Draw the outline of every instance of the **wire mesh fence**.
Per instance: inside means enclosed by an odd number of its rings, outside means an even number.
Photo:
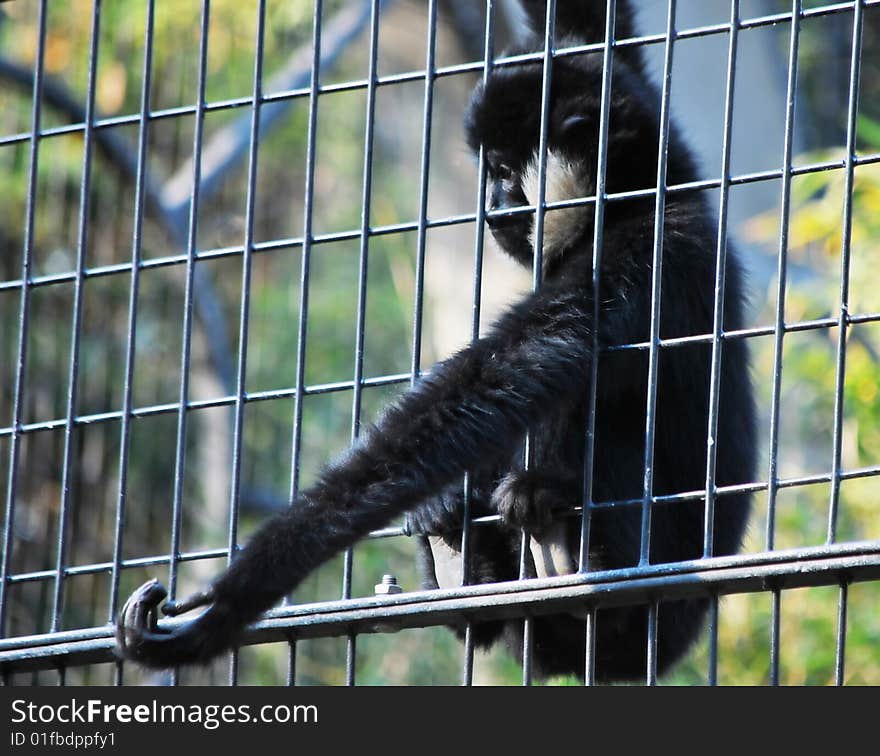
[[[540,53],[504,54],[523,26],[514,2],[208,2],[119,4],[22,0],[3,5],[0,26],[0,160],[5,200],[0,216],[0,478],[5,484],[0,586],[0,664],[6,684],[181,682],[369,683],[532,682],[532,621],[548,613],[575,612],[583,621],[585,680],[595,682],[596,629],[610,606],[644,605],[647,625],[644,681],[657,683],[658,619],[666,602],[700,596],[711,600],[707,629],[688,658],[661,683],[880,682],[880,626],[875,615],[880,573],[880,415],[876,376],[880,351],[880,300],[871,282],[877,256],[880,123],[873,73],[880,64],[880,0],[692,3],[670,0],[637,3],[640,36],[614,37],[614,0],[603,40],[554,46],[551,22]],[[642,558],[637,566],[612,570],[590,569],[586,545],[573,575],[471,585],[464,567],[457,587],[420,591],[407,524],[386,527],[320,570],[249,631],[240,650],[210,667],[156,675],[115,659],[113,622],[129,590],[156,574],[178,598],[217,574],[265,516],[282,508],[398,394],[419,380],[436,360],[479,337],[512,294],[541,286],[541,238],[545,215],[580,206],[595,214],[593,286],[598,288],[604,209],[638,196],[652,199],[660,220],[668,197],[705,192],[718,213],[712,332],[663,338],[660,331],[662,220],[653,231],[654,313],[649,339],[604,348],[648,355],[646,449],[652,449],[661,354],[699,343],[712,348],[704,488],[656,494],[647,457],[642,496],[594,502],[591,442],[597,402],[594,366],[588,423],[586,491],[564,516],[580,518],[587,543],[592,512],[636,507],[643,513]],[[520,276],[488,249],[486,156],[470,161],[459,124],[472,88],[498,68],[534,61],[544,72],[542,156],[546,149],[553,60],[602,55],[604,74],[596,194],[514,210],[536,217],[534,275]],[[658,83],[661,146],[654,188],[614,193],[604,184],[614,54],[641,48]],[[746,342],[753,356],[761,435],[759,477],[748,483],[717,484],[715,456],[723,344]],[[707,513],[702,559],[653,565],[647,556],[653,510],[698,501]],[[733,235],[741,238],[750,271],[750,327],[723,328],[724,258]],[[713,557],[712,518],[716,500],[749,493],[755,509],[742,554]],[[698,149],[707,179],[668,182],[664,158],[672,117]],[[524,622],[522,649],[486,654],[476,648],[474,626],[500,617]],[[467,566],[475,529],[498,527],[499,515],[473,515],[465,477],[461,553]],[[373,595],[385,574],[394,574],[405,592]],[[770,63],[756,74],[745,68],[758,50]],[[460,626],[463,645],[442,626]]]

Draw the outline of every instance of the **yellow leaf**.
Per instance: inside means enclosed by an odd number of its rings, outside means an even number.
[[[48,34],[45,45],[44,64],[46,70],[52,73],[57,73],[67,68],[70,62],[72,47],[72,41],[70,37],[54,34]]]
[[[99,77],[96,95],[99,108],[102,112],[107,113],[117,112],[123,106],[127,86],[126,71],[125,66],[118,62],[115,62],[103,68]]]

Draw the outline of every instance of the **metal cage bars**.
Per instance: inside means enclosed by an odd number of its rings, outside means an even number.
[[[652,335],[649,342],[610,348],[648,350],[650,368],[644,492],[641,499],[624,502],[592,502],[592,490],[585,491],[586,506],[574,510],[584,516],[580,566],[586,573],[590,511],[603,506],[641,506],[643,519],[641,569],[646,576],[652,569],[647,559],[651,507],[658,502],[697,499],[706,500],[705,557],[712,557],[711,526],[714,497],[737,491],[768,491],[767,548],[772,551],[775,495],[780,488],[830,481],[828,544],[834,546],[837,503],[841,480],[880,475],[880,466],[843,471],[841,459],[842,392],[845,373],[846,330],[851,324],[880,322],[880,313],[850,314],[847,300],[854,167],[880,162],[880,154],[856,156],[855,133],[863,10],[880,0],[861,0],[805,10],[794,0],[791,13],[740,20],[738,0],[731,0],[731,22],[686,30],[675,29],[675,0],[668,0],[667,33],[613,42],[615,0],[607,0],[608,18],[605,43],[553,50],[553,2],[549,1],[544,53],[494,59],[493,0],[486,1],[485,57],[478,65],[435,66],[436,0],[430,0],[426,70],[381,78],[376,70],[380,0],[371,0],[369,79],[320,86],[321,1],[315,1],[312,78],[308,89],[265,95],[262,84],[264,2],[259,3],[253,97],[208,104],[204,96],[209,0],[203,2],[199,56],[198,102],[195,107],[151,111],[149,104],[153,3],[148,0],[142,105],[139,115],[96,119],[93,112],[100,0],[95,0],[85,123],[42,130],[40,116],[45,18],[42,2],[30,133],[0,137],[0,146],[26,140],[32,145],[22,277],[0,283],[0,290],[20,290],[19,357],[12,425],[0,431],[12,439],[0,595],[0,622],[5,615],[8,585],[35,580],[55,580],[51,636],[69,637],[58,631],[65,576],[112,570],[110,616],[115,613],[121,569],[168,562],[173,597],[179,562],[231,555],[236,547],[237,497],[240,478],[243,412],[246,402],[292,397],[296,400],[290,494],[297,492],[303,397],[352,389],[352,439],[359,432],[361,392],[365,386],[398,384],[417,380],[420,373],[421,320],[425,247],[428,229],[473,222],[477,224],[472,336],[478,336],[484,219],[492,213],[485,210],[485,168],[482,154],[476,213],[429,220],[427,205],[434,81],[440,77],[478,70],[486,77],[492,67],[536,59],[544,64],[540,162],[540,194],[537,206],[496,213],[532,212],[537,220],[534,286],[540,285],[543,213],[592,202],[596,213],[595,270],[601,253],[601,217],[606,202],[653,194],[656,203],[655,222]],[[726,339],[773,335],[775,345],[771,445],[777,449],[781,347],[785,333],[837,327],[839,332],[835,402],[835,451],[831,473],[779,481],[773,451],[767,482],[717,488],[714,481],[713,422],[717,422],[720,351]],[[835,168],[847,171],[839,317],[786,324],[784,304],[791,177]],[[658,497],[652,494],[651,459],[659,350],[700,341],[712,343],[712,397],[705,490]],[[721,178],[668,187],[665,178],[669,91],[674,41],[727,32],[729,41]],[[714,333],[665,341],[659,337],[660,277],[663,209],[667,193],[720,188]],[[854,16],[847,129],[847,154],[843,160],[792,168],[791,159],[799,25],[802,18],[852,10]],[[782,178],[783,208],[778,261],[779,285],[775,326],[724,332],[720,303],[724,288],[723,261],[726,250],[728,193],[732,185]],[[547,86],[554,57],[601,50],[605,58],[597,196],[556,203],[545,202]],[[782,170],[730,176],[730,149],[738,31],[780,22],[791,22],[784,161]],[[657,188],[609,196],[604,187],[611,71],[614,48],[630,45],[665,44]],[[247,393],[244,383],[252,255],[259,252],[302,246],[301,291],[296,386],[285,390]],[[353,380],[307,387],[304,380],[305,332],[308,314],[309,258],[314,244],[359,238],[360,261],[355,373]],[[304,237],[255,243],[252,232],[261,105],[302,95],[310,98]],[[77,425],[122,420],[116,543],[112,563],[71,566],[65,560],[65,524],[68,511],[72,431]],[[367,260],[371,236],[417,231],[417,277],[411,373],[367,378],[362,373]],[[361,229],[315,236],[311,230],[318,101],[321,94],[365,88],[367,99]],[[123,561],[120,548],[131,420],[137,417],[177,412],[175,488],[170,554]],[[179,541],[187,414],[196,409],[220,406],[234,407],[233,473],[227,549],[181,553]],[[373,131],[377,87],[420,79],[425,87],[418,221],[379,227],[370,224]],[[190,401],[188,387],[194,268],[199,261],[241,255],[242,274],[236,394],[202,401]],[[245,237],[242,247],[198,251],[196,240],[204,116],[211,111],[236,107],[252,107]],[[131,383],[138,277],[143,270],[185,264],[186,280],[179,402],[147,407],[132,407]],[[147,131],[152,120],[194,114],[193,187],[186,254],[142,261],[140,251]],[[131,274],[126,379],[122,411],[78,416],[75,411],[83,283],[90,277]],[[9,575],[18,447],[21,434],[64,427],[65,457],[55,570]],[[136,214],[131,263],[87,268],[84,253],[88,230],[88,194],[94,130],[136,121],[139,127]],[[79,130],[85,135],[76,272],[33,277],[31,271],[36,166],[40,139]],[[66,418],[22,424],[21,401],[30,290],[58,283],[74,283],[75,294]],[[869,547],[867,560],[846,568],[840,583],[835,679],[843,682],[848,581],[875,578],[875,555]],[[647,682],[656,682],[658,592],[650,594]],[[780,587],[772,589],[771,682],[778,681]],[[709,681],[716,681],[718,591],[712,591]],[[586,681],[592,682],[597,603],[592,605],[585,624],[587,642]],[[530,620],[526,614],[523,655],[523,682],[530,682]],[[348,631],[347,682],[353,685],[357,632]],[[0,659],[23,648],[33,648],[27,639],[0,640]],[[467,627],[463,681],[471,682],[474,650]],[[497,521],[497,516],[465,520],[463,547],[466,554],[469,528]],[[590,450],[595,412],[595,374],[590,389],[590,427],[585,429]],[[351,597],[351,552],[344,568],[342,601]],[[388,528],[373,537],[399,536],[401,528]],[[289,664],[292,682],[295,668],[295,647],[292,643]],[[271,614],[296,616],[297,609],[281,608]],[[812,554],[807,548],[791,559],[795,562]],[[229,678],[235,683],[237,670],[233,659]],[[475,597],[486,595],[481,586],[471,588]],[[737,558],[743,570],[748,569],[748,558]],[[396,604],[379,602],[379,613]],[[598,303],[598,275],[592,282]]]

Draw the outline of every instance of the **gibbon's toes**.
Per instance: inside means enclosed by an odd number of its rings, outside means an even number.
[[[552,521],[553,505],[551,493],[543,488],[540,475],[533,471],[518,471],[510,473],[503,478],[492,494],[492,501],[505,524],[511,527],[524,529],[534,535],[540,536]]]
[[[152,579],[135,590],[125,603],[117,618],[116,633],[117,651],[122,657],[136,659],[140,656],[140,650],[145,639],[160,637],[163,633],[157,626],[157,608],[167,595],[167,590],[158,580]]]

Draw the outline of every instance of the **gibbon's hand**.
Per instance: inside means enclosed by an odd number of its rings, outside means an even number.
[[[151,579],[135,590],[125,603],[117,618],[116,637],[118,655],[149,667],[165,668],[180,663],[206,661],[230,644],[230,615],[214,602],[213,590],[197,593],[180,602],[166,602],[161,612],[168,616],[175,616],[203,606],[211,606],[208,610],[192,620],[171,629],[159,629],[158,624],[157,609],[167,595],[167,590],[157,579]]]

